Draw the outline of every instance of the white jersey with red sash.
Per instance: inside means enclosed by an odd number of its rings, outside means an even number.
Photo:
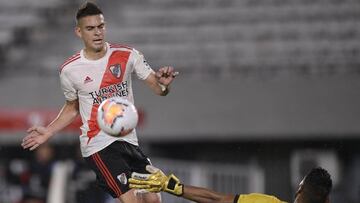
[[[143,55],[134,49],[126,46],[110,44],[106,43],[107,50],[105,56],[97,60],[89,60],[84,57],[83,50],[69,58],[61,67],[60,74],[61,87],[64,93],[66,100],[71,101],[79,99],[79,108],[82,121],[80,141],[82,156],[87,157],[103,149],[112,143],[117,140],[122,140],[138,146],[138,142],[135,130],[125,136],[119,138],[108,135],[99,129],[96,120],[96,113],[99,105],[104,99],[116,96],[123,97],[134,103],[131,75],[134,72],[140,80],[145,80],[153,70],[151,68],[144,59]]]

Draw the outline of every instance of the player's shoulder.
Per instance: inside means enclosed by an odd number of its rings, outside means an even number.
[[[121,50],[132,51],[136,50],[132,47],[124,44],[110,43],[109,42],[109,46],[111,50]]]
[[[136,49],[130,46],[121,44],[110,44],[109,46],[111,51],[113,52],[114,51],[122,51],[129,52],[131,55],[131,57],[136,59],[139,58],[144,57],[143,53],[142,53]]]
[[[269,195],[257,193],[251,193],[249,194],[244,194],[240,195],[239,200],[238,198],[238,203],[285,203],[277,198],[277,197]]]
[[[78,53],[77,53],[66,59],[62,65],[60,67],[59,72],[61,73],[64,69],[80,59],[81,58],[80,53],[79,51]]]

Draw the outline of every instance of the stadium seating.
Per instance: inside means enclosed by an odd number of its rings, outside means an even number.
[[[251,1],[236,1],[204,0],[198,1],[184,0],[178,1],[153,0],[149,1],[104,1],[98,2],[104,11],[108,26],[108,41],[127,44],[136,48],[143,52],[151,64],[156,67],[162,64],[171,64],[177,67],[184,73],[192,73],[211,74],[219,76],[238,74],[252,75],[267,74],[273,75],[279,73],[299,75],[334,74],[343,74],[354,73],[360,62],[360,46],[358,42],[360,38],[360,29],[358,25],[360,18],[360,2],[355,0],[337,1],[326,0],[304,1],[261,0]],[[46,74],[55,74],[54,67],[59,66],[65,58],[81,48],[81,44],[72,33],[73,28],[74,2],[65,1],[61,4],[46,4],[54,11],[55,27],[43,27],[41,40],[37,40],[38,36],[31,36],[35,42],[27,48],[39,50],[26,57],[32,58],[43,57],[42,61],[32,62],[31,66]],[[38,16],[34,15],[27,17],[25,13],[23,18],[30,22],[39,22]],[[38,0],[32,0],[34,10],[39,10]],[[16,3],[6,3],[2,0],[3,4],[12,5]],[[51,19],[39,19],[48,21]],[[16,20],[21,21],[21,17]],[[52,47],[47,46],[52,43]]]

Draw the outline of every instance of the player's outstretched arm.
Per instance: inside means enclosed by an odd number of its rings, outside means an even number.
[[[236,203],[234,202],[249,203],[259,202],[266,203],[286,203],[273,196],[257,193],[243,194],[239,195],[229,194],[222,194],[203,187],[197,187],[189,185],[185,185],[181,184],[179,179],[173,174],[167,176],[159,169],[153,166],[147,165],[146,168],[150,174],[144,174],[133,172],[132,174],[132,178],[129,178],[130,188],[133,188],[143,190],[150,192],[159,192],[164,191],[174,195],[180,196],[186,199],[201,203]]]
[[[167,176],[159,169],[153,166],[148,165],[146,168],[151,174],[141,174],[136,172],[132,173],[132,178],[129,179],[130,187],[133,188],[145,190],[149,192],[159,192],[164,191],[177,196],[181,196],[186,199],[201,203],[211,203],[209,202],[218,203],[233,203],[235,196],[233,195],[224,195],[210,190],[205,188],[191,186],[187,186],[180,183],[180,180],[176,176],[172,174]]]
[[[38,126],[34,126],[30,128],[27,130],[27,134],[23,139],[21,144],[24,149],[28,149],[32,151],[45,142],[51,137],[64,128],[70,124],[76,117],[79,113],[79,107],[78,100],[73,100],[75,101],[66,101],[66,102],[56,118],[46,127]]]
[[[147,78],[145,81],[148,86],[157,94],[163,96],[167,95],[168,94],[170,89],[169,88],[170,85],[174,79],[179,73],[174,71],[174,68],[170,66],[166,66],[159,68],[159,70],[154,73],[151,73]]]
[[[191,201],[202,203],[233,203],[234,201],[235,196],[233,195],[227,195],[216,192],[205,188],[192,186],[188,185],[184,185],[184,192],[182,197],[186,199],[193,200]]]

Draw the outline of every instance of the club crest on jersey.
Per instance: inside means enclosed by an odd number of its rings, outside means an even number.
[[[112,65],[109,67],[110,71],[114,77],[119,78],[121,77],[121,73],[122,73],[121,69],[121,65],[119,64],[114,64],[116,65]]]
[[[121,173],[123,174],[118,175],[117,178],[120,182],[122,184],[126,185],[127,183],[127,178],[125,173]]]

